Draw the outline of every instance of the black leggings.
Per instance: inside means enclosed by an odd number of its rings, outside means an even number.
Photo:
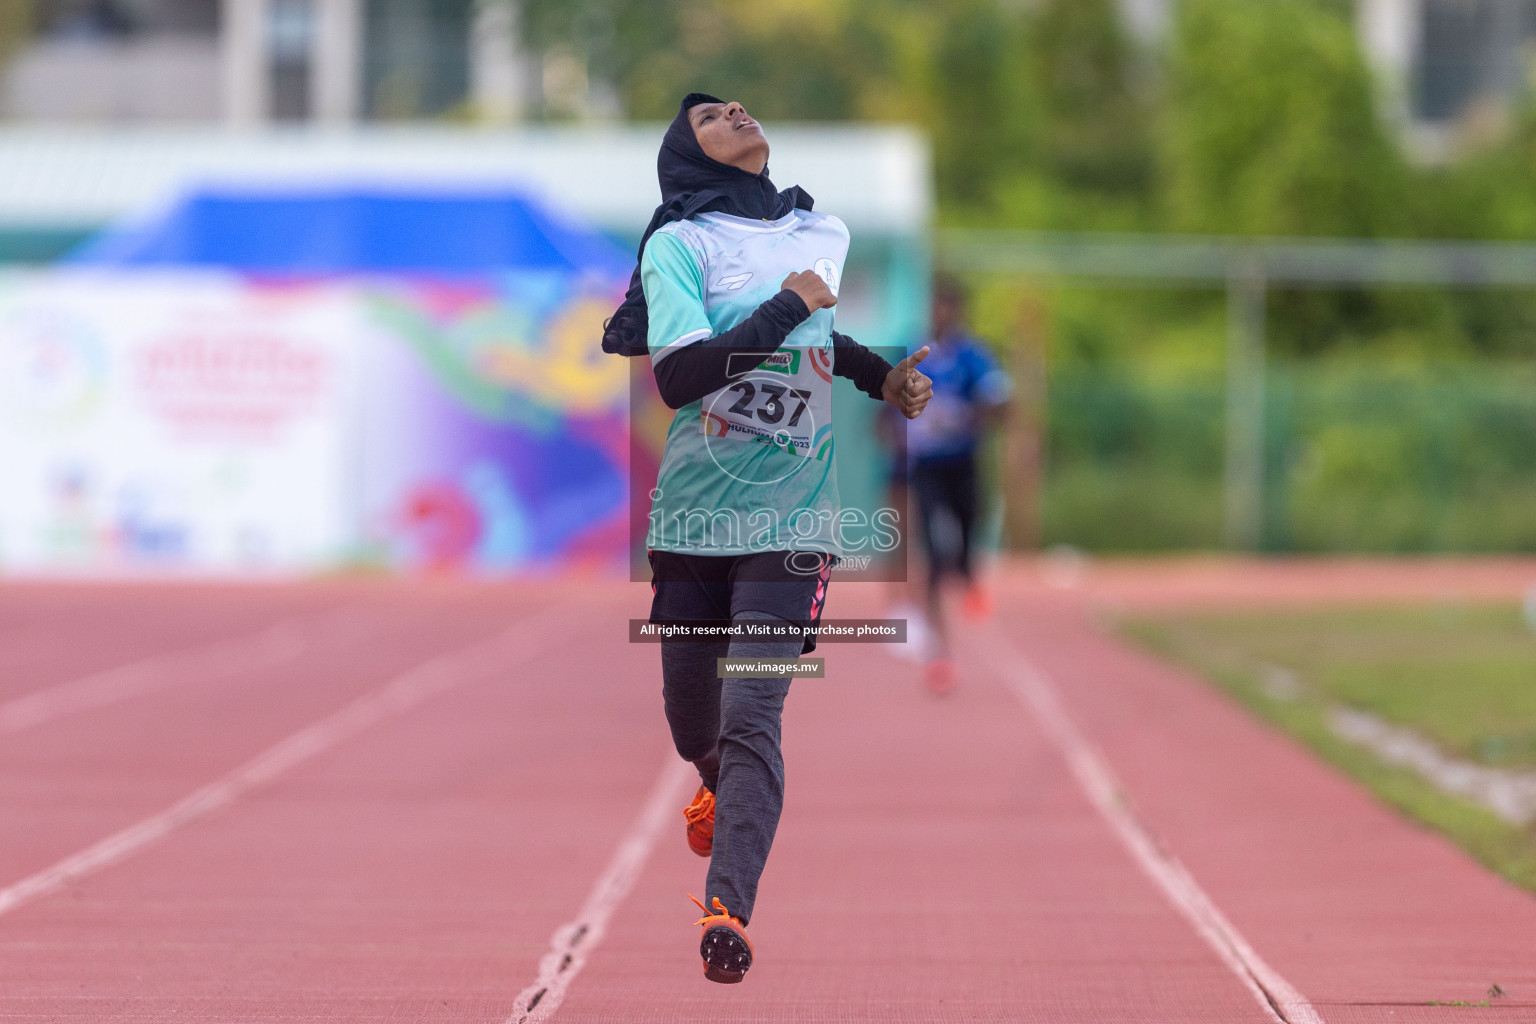
[[[717,896],[730,913],[745,922],[751,918],[759,881],[774,838],[784,802],[784,765],[780,747],[782,710],[790,685],[790,678],[719,678],[716,658],[795,658],[801,654],[801,640],[757,641],[739,638],[726,642],[663,641],[661,647],[665,712],[678,753],[697,767],[703,783],[717,795],[713,848],[705,888],[706,906]],[[736,619],[782,621],[763,613],[743,610]]]
[[[930,594],[937,592],[943,574],[952,568],[967,581],[972,580],[972,540],[978,512],[977,475],[974,455],[969,454],[950,458],[913,461],[910,486],[916,494],[922,538],[929,567],[928,583]],[[940,551],[936,521],[941,510],[947,510],[956,520],[959,530],[959,550],[955,552]]]

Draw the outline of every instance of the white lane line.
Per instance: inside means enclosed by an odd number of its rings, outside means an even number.
[[[629,891],[652,850],[659,831],[676,814],[696,778],[690,765],[669,753],[666,765],[656,780],[645,805],[602,874],[598,878],[578,916],[555,930],[549,951],[541,959],[536,980],[518,995],[506,1024],[536,1024],[549,1018],[559,1007],[569,987],[605,933],[608,920]]]
[[[1065,756],[1079,784],[1142,869],[1248,989],[1266,1013],[1284,1024],[1323,1024],[1323,1018],[1305,996],[1264,961],[1171,852],[1160,844],[1130,808],[1128,797],[1105,760],[1073,724],[1048,677],[993,627],[994,636],[1011,654],[1010,661],[995,661],[995,668]]]
[[[291,661],[307,651],[318,638],[339,638],[346,643],[368,633],[361,605],[350,605],[316,616],[314,612],[290,618],[253,633],[153,655],[140,660],[64,682],[53,684],[0,704],[0,734],[16,732],[62,716],[95,709],[185,681],[206,682],[231,675],[273,668]]]
[[[518,663],[552,642],[549,624],[573,610],[562,602],[490,638],[435,657],[399,675],[328,716],[297,731],[242,766],[199,789],[172,806],[0,891],[0,915],[121,861],[172,832],[235,801],[240,796],[376,724],[398,716],[429,699]]]

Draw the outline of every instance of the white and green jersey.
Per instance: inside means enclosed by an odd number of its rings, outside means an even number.
[[[841,554],[835,520],[839,513],[832,416],[833,309],[820,309],[792,331],[779,351],[766,358],[742,355],[744,366],[730,366],[731,384],[677,410],[669,428],[650,517],[648,548],[703,555],[735,555],[774,550],[813,550]],[[662,225],[647,242],[640,266],[649,317],[648,342],[654,366],[687,345],[698,344],[738,325],[781,290],[781,283],[792,272],[813,269],[837,295],[849,241],[848,230],[838,218],[797,209],[774,222],[710,213]]]

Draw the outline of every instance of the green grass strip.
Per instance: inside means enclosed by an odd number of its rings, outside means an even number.
[[[1528,770],[1536,763],[1536,638],[1514,605],[1447,604],[1226,613],[1163,613],[1124,619],[1117,625],[1124,636],[1214,682],[1262,719],[1294,736],[1405,815],[1449,837],[1480,862],[1520,886],[1536,892],[1536,830],[1514,826],[1479,805],[1445,793],[1411,769],[1386,764],[1373,753],[1335,735],[1329,724],[1329,709],[1342,705],[1366,711],[1432,739],[1449,754],[1492,766]]]

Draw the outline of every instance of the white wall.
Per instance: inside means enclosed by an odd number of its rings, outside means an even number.
[[[85,132],[46,128],[0,130],[0,226],[89,227],[148,212],[190,186],[207,183],[379,182],[520,185],[566,211],[609,229],[638,235],[659,200],[654,161],[664,125],[503,130],[434,128],[322,130],[303,128],[241,132],[210,129]],[[854,230],[906,235],[925,231],[933,208],[927,142],[913,130],[888,126],[769,126],[772,173],[780,187],[799,183],[816,198],[817,208],[838,214]]]

